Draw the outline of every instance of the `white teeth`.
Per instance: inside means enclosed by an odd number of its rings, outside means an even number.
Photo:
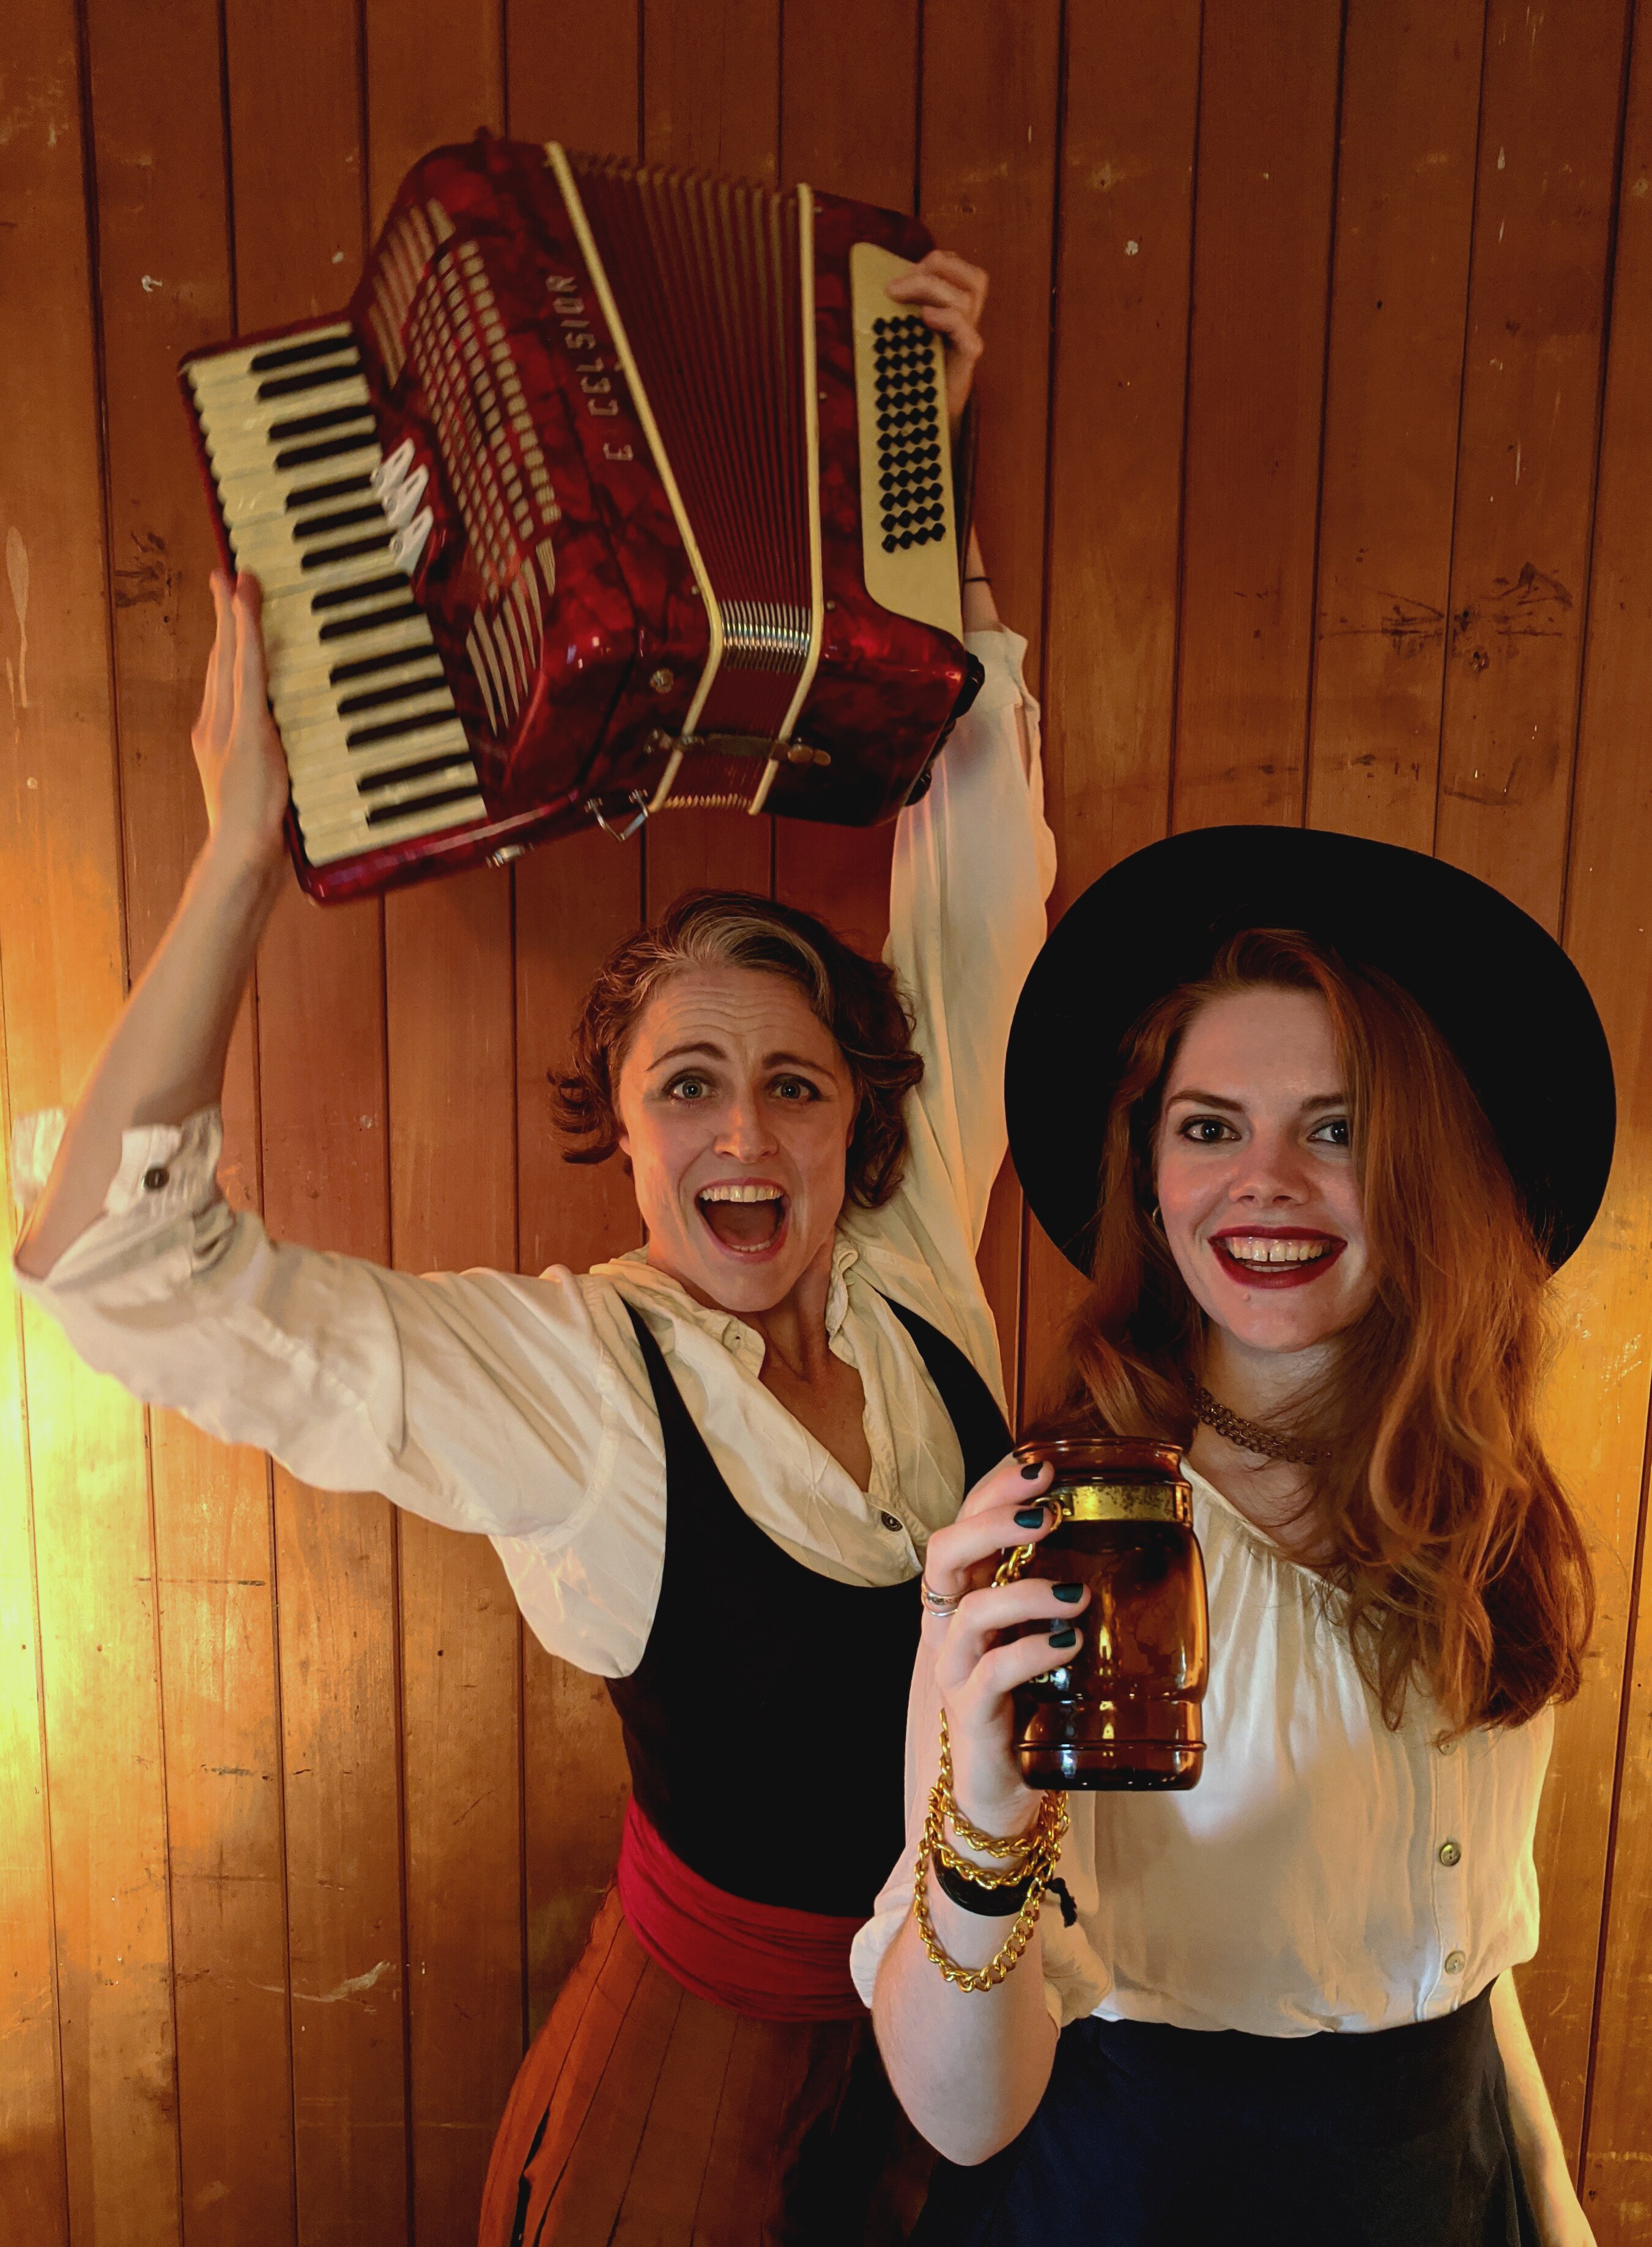
[[[1328,1253],[1334,1244],[1328,1241],[1281,1239],[1262,1236],[1255,1237],[1227,1237],[1221,1245],[1235,1260],[1262,1265],[1298,1264],[1319,1260]]]
[[[701,1191],[696,1198],[700,1202],[754,1204],[778,1202],[785,1199],[781,1189],[768,1184],[747,1185],[713,1185]]]

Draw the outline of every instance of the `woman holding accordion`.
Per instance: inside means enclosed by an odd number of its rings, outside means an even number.
[[[287,770],[267,711],[256,585],[215,584],[219,627],[195,740],[211,828],[176,916],[70,1118],[17,1254],[20,1283],[93,1365],[227,1440],[263,1446],[311,1485],[378,1492],[430,1520],[494,1540],[528,1622],[550,1649],[605,1679],[623,1717],[634,1784],[616,1890],[519,2077],[494,2152],[481,2229],[486,2247],[638,2237],[720,2247],[903,2238],[922,2198],[927,2157],[891,2098],[847,1959],[902,1834],[902,1724],[926,1541],[1007,1447],[995,1331],[973,1260],[1005,1141],[1001,1062],[1014,995],[1040,943],[1055,855],[1042,816],[1035,708],[973,549],[963,613],[986,683],[896,838],[888,965],[862,960],[809,915],[732,892],[683,900],[610,959],[585,1000],[557,1101],[575,1159],[627,1158],[648,1246],[585,1273],[407,1274],[271,1241],[256,1214],[231,1212],[215,1185],[223,1058],[259,937],[283,884]],[[985,275],[940,251],[891,289],[947,338],[951,412],[960,414],[979,351]]]

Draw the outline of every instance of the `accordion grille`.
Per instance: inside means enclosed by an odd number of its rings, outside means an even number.
[[[589,222],[626,326],[630,345],[725,623],[726,651],[699,730],[772,737],[779,731],[809,653],[811,611],[809,468],[802,358],[802,295],[796,200],[754,187],[588,159],[572,159]]]

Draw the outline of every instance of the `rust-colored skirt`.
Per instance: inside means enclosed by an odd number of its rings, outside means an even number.
[[[688,1993],[639,1947],[612,1892],[597,1918],[586,1951],[522,2063],[494,2147],[482,2207],[479,2247],[898,2247],[917,2221],[933,2156],[899,2112],[876,2050],[869,2019],[798,2025],[754,2020]]]

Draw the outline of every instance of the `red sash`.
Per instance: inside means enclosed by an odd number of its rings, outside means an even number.
[[[642,1949],[692,1994],[751,2018],[785,2023],[864,2018],[865,2011],[849,1974],[850,1949],[861,1919],[820,1915],[740,1899],[706,1882],[672,1852],[632,1799],[628,1807],[616,1876],[624,1914]]]

